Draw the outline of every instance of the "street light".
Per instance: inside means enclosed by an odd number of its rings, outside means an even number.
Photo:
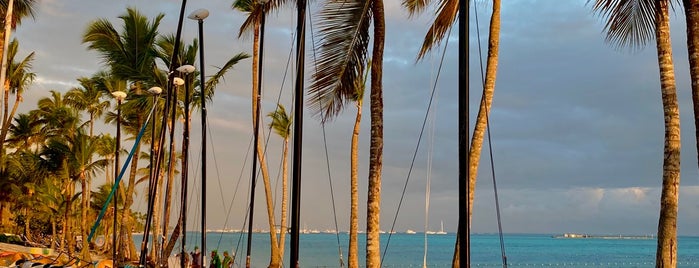
[[[156,120],[155,120],[157,112],[156,106],[158,101],[158,95],[162,92],[162,88],[155,86],[147,90],[153,97],[153,102],[152,115],[153,121],[151,127],[150,157],[150,163],[148,192],[147,211],[146,215],[153,215],[153,199],[155,195],[155,190],[157,181],[158,169],[153,165],[155,156],[156,124]],[[146,254],[149,235],[145,235],[141,244],[141,254],[142,258],[140,258],[139,263],[144,263]],[[150,230],[151,218],[148,216],[147,217],[144,227],[144,234],[148,234]]]
[[[205,78],[204,49],[203,26],[203,20],[209,16],[209,11],[205,9],[197,9],[188,16],[189,19],[196,20],[198,21],[198,27],[200,46],[199,56],[200,64],[200,82],[201,104],[201,109],[202,141],[202,157],[201,155],[202,163],[202,190],[201,197],[202,195],[201,210],[201,230],[202,234],[201,241],[201,246],[203,254],[201,254],[201,263],[203,264],[207,250],[206,252],[206,178],[206,137],[207,133],[206,128],[206,116],[207,112],[206,109]]]
[[[127,93],[123,91],[115,91],[111,93],[113,97],[117,100],[117,121],[115,154],[114,175],[114,180],[116,192],[117,193],[114,197],[113,206],[113,217],[114,215],[113,224],[112,259],[114,267],[116,267],[117,260],[117,209],[118,189],[117,178],[119,175],[120,169],[119,171],[120,162],[119,164],[120,138],[121,107],[122,101],[127,97]]]
[[[190,88],[191,84],[186,81],[183,81],[185,85],[184,108],[184,124],[183,135],[184,137],[183,142],[182,163],[181,170],[182,168],[181,191],[181,213],[180,217],[181,223],[181,234],[182,238],[181,245],[181,253],[180,257],[181,267],[185,267],[186,261],[186,226],[187,204],[186,204],[188,189],[188,150],[189,144],[190,118],[189,105],[190,107]],[[183,65],[175,69],[185,75],[185,80],[191,79],[188,76],[195,71],[195,67],[191,65]]]

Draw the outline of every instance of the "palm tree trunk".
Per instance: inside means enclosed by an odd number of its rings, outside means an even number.
[[[371,95],[370,93],[371,124],[370,158],[367,205],[367,237],[366,256],[367,268],[377,268],[381,266],[380,253],[380,214],[381,192],[381,181],[383,146],[383,111],[382,78],[383,56],[385,36],[385,24],[383,0],[374,0],[372,9],[374,26],[374,35],[371,75]]]
[[[152,236],[152,245],[150,252],[150,256],[155,260],[156,260],[161,248],[161,243],[160,239],[161,235],[161,224],[159,215],[161,215],[162,199],[162,192],[163,184],[164,180],[159,179],[156,186],[154,199],[153,202],[154,203],[153,207],[152,226],[151,230]],[[164,178],[164,170],[160,170],[158,171],[154,171],[159,173],[157,178]]]
[[[358,164],[359,142],[360,126],[362,114],[362,100],[358,99],[356,103],[357,110],[356,115],[351,142],[351,187],[350,191],[351,197],[350,225],[349,236],[348,261],[348,268],[359,268],[358,251],[358,243],[357,239],[358,229],[359,197],[358,190]]]
[[[289,140],[288,136],[284,138],[283,158],[282,171],[282,192],[280,228],[279,251],[279,256],[283,259],[285,247],[285,238],[287,230],[288,208],[288,154]]]
[[[266,160],[264,156],[264,150],[262,145],[258,143],[255,145],[257,151],[264,184],[268,218],[268,223],[271,230],[275,230],[275,222],[274,211],[271,188],[269,178],[269,173],[267,167]],[[259,23],[255,23],[254,30],[252,72],[252,100],[253,122],[257,122],[257,120],[255,112],[257,108],[257,101],[256,99],[259,94],[259,85],[257,81],[259,60],[259,52],[260,28]],[[276,232],[270,231],[270,262],[269,267],[274,268],[281,266],[281,257],[279,254],[279,248],[277,240]],[[264,140],[264,132],[259,132],[260,137],[259,140]]]
[[[266,201],[268,218],[268,222],[270,230],[270,243],[271,244],[270,251],[271,256],[270,261],[269,267],[274,268],[281,267],[281,257],[279,254],[279,247],[276,232],[272,231],[271,230],[275,230],[275,226],[274,203],[273,203],[271,186],[269,174],[262,144],[257,144],[258,156],[262,173],[264,187],[265,189],[265,197]],[[259,140],[264,140],[264,136],[262,132],[258,133],[261,136]]]
[[[657,53],[658,57],[665,128],[665,134],[662,189],[658,233],[656,259],[656,267],[676,267],[677,239],[677,219],[680,177],[680,127],[679,108],[677,99],[670,37],[669,10],[668,1],[657,1],[656,28]]]
[[[14,0],[7,1],[7,8],[5,14],[5,22],[3,34],[2,48],[0,52],[1,57],[0,58],[0,83],[3,87],[4,92],[4,103],[7,103],[9,95],[9,87],[4,87],[6,83],[5,80],[7,79],[6,75],[8,64],[9,64],[6,59],[7,57],[7,47],[9,44],[9,39],[11,35],[12,25],[13,10]],[[4,137],[0,137],[0,163],[2,163],[2,159],[4,156]],[[7,132],[7,131],[4,127],[4,123],[7,119],[7,105],[5,105],[3,115],[2,113],[3,122],[2,127],[2,131]]]
[[[81,255],[83,260],[91,261],[89,249],[88,236],[88,231],[87,222],[89,206],[89,197],[88,193],[89,189],[87,183],[87,179],[84,173],[79,174],[82,190],[82,197],[81,220],[81,226],[82,246]]]
[[[169,160],[170,166],[168,170],[168,179],[165,191],[164,207],[163,211],[162,232],[162,237],[167,237],[168,233],[168,228],[170,219],[170,215],[172,198],[172,192],[175,175],[176,155],[176,150],[175,148],[176,144],[176,140],[173,135],[171,142],[170,162]],[[167,260],[165,257],[162,261],[166,264]],[[165,256],[164,254],[160,256]]]
[[[692,95],[694,114],[695,132],[697,151],[699,153],[699,1],[683,0],[686,22],[688,55],[690,68],[691,85]]]

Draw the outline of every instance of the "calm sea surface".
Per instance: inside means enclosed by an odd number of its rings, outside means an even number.
[[[572,239],[554,238],[550,235],[535,235],[509,234],[504,237],[508,267],[607,267],[611,268],[654,267],[656,239],[617,239],[583,238]],[[340,267],[340,260],[346,264],[348,236],[345,232],[338,235],[321,233],[322,234],[302,234],[300,240],[300,267]],[[381,238],[384,267],[422,267],[424,252],[424,234],[417,234],[393,234],[389,240],[389,234],[382,234]],[[471,235],[471,267],[503,267],[498,235]],[[223,251],[236,252],[238,267],[244,267],[246,251],[246,235],[239,233],[207,233],[207,252],[217,248],[220,255]],[[427,263],[429,267],[450,267],[455,237],[454,233],[445,235],[428,235]],[[699,267],[699,237],[679,237],[678,267]],[[269,254],[269,234],[253,233],[251,261],[253,267],[267,267]],[[197,233],[189,233],[187,239],[188,251],[201,243],[201,236]],[[364,263],[364,236],[360,234],[360,264]],[[136,242],[139,249],[141,236],[136,235]],[[285,252],[287,262],[289,251],[288,246]],[[287,245],[291,237],[287,235]],[[388,242],[388,249],[384,250]]]

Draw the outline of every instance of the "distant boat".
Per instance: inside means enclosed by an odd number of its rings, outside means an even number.
[[[416,234],[416,232],[412,230],[409,229],[404,232],[407,234]]]
[[[436,234],[443,235],[448,233],[444,231],[443,222],[442,220],[441,223],[441,227],[440,231],[434,233]]]

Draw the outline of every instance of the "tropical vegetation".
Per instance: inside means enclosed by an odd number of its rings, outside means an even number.
[[[150,95],[148,88],[168,88],[170,73],[166,66],[192,65],[197,59],[198,39],[176,50],[176,36],[159,32],[164,13],[150,19],[134,8],[128,8],[119,18],[119,26],[107,18],[97,19],[86,26],[82,39],[88,50],[96,52],[102,61],[102,68],[89,77],[78,77],[74,88],[52,91],[27,112],[19,112],[25,90],[30,88],[36,76],[32,69],[36,53],[21,54],[19,41],[9,39],[12,30],[24,17],[33,16],[35,0],[0,0],[5,26],[1,36],[3,92],[0,127],[0,231],[23,234],[27,238],[90,262],[94,250],[101,254],[117,249],[117,262],[134,261],[138,255],[132,233],[143,229],[145,217],[134,210],[137,183],[148,182],[155,214],[166,216],[152,219],[153,246],[149,254],[152,259],[161,260],[170,255],[184,227],[184,213],[179,214],[176,226],[171,230],[169,224],[177,175],[187,185],[189,133],[192,113],[214,98],[215,88],[232,67],[250,55],[237,53],[201,86],[194,73],[176,73],[182,83],[160,95]],[[383,155],[383,55],[386,35],[383,0],[325,0],[319,14],[319,41],[315,44],[318,55],[308,91],[309,107],[322,124],[328,124],[352,102],[357,109],[351,138],[349,267],[359,267],[358,238],[359,213],[358,166],[359,137],[365,88],[368,93],[371,120],[366,211],[366,267],[381,267],[379,232]],[[616,46],[638,49],[652,40],[656,43],[665,127],[662,186],[655,267],[676,267],[678,205],[680,173],[680,123],[670,36],[669,14],[677,0],[591,0],[594,10],[606,20],[607,41]],[[281,168],[282,186],[280,215],[278,224],[264,144],[254,144],[263,179],[270,239],[269,267],[282,267],[288,223],[288,156],[292,119],[282,104],[266,115],[272,120],[268,126],[282,139]],[[481,149],[493,100],[498,61],[500,28],[500,0],[492,0],[487,65],[479,110],[469,148],[470,192],[469,209],[472,207]],[[253,34],[251,103],[253,123],[260,119],[261,80],[264,25],[267,14],[283,6],[287,1],[235,0],[231,7],[248,15],[239,30],[239,37]],[[403,5],[411,15],[422,13],[430,3],[437,6],[434,18],[417,55],[420,60],[447,37],[457,17],[460,0],[404,0]],[[687,28],[687,39],[695,116],[695,127],[699,128],[699,3],[683,0]],[[134,153],[125,164],[117,160],[126,151],[112,134],[95,133],[96,126],[117,124],[129,141],[142,140],[134,144]],[[96,235],[107,236],[116,234],[118,239],[98,247],[89,240],[91,224],[103,216]],[[103,209],[116,185],[115,208]],[[174,134],[178,124],[183,128],[180,149]],[[145,111],[153,111],[168,120],[152,120]],[[123,101],[115,98],[115,92],[125,92],[127,96]],[[93,187],[93,180],[104,177],[104,183]],[[264,131],[256,134],[259,141],[264,140]],[[456,253],[452,265],[460,266]],[[119,172],[125,167],[130,167],[125,175]],[[168,130],[170,135],[155,135]],[[118,228],[109,221],[119,222]]]

